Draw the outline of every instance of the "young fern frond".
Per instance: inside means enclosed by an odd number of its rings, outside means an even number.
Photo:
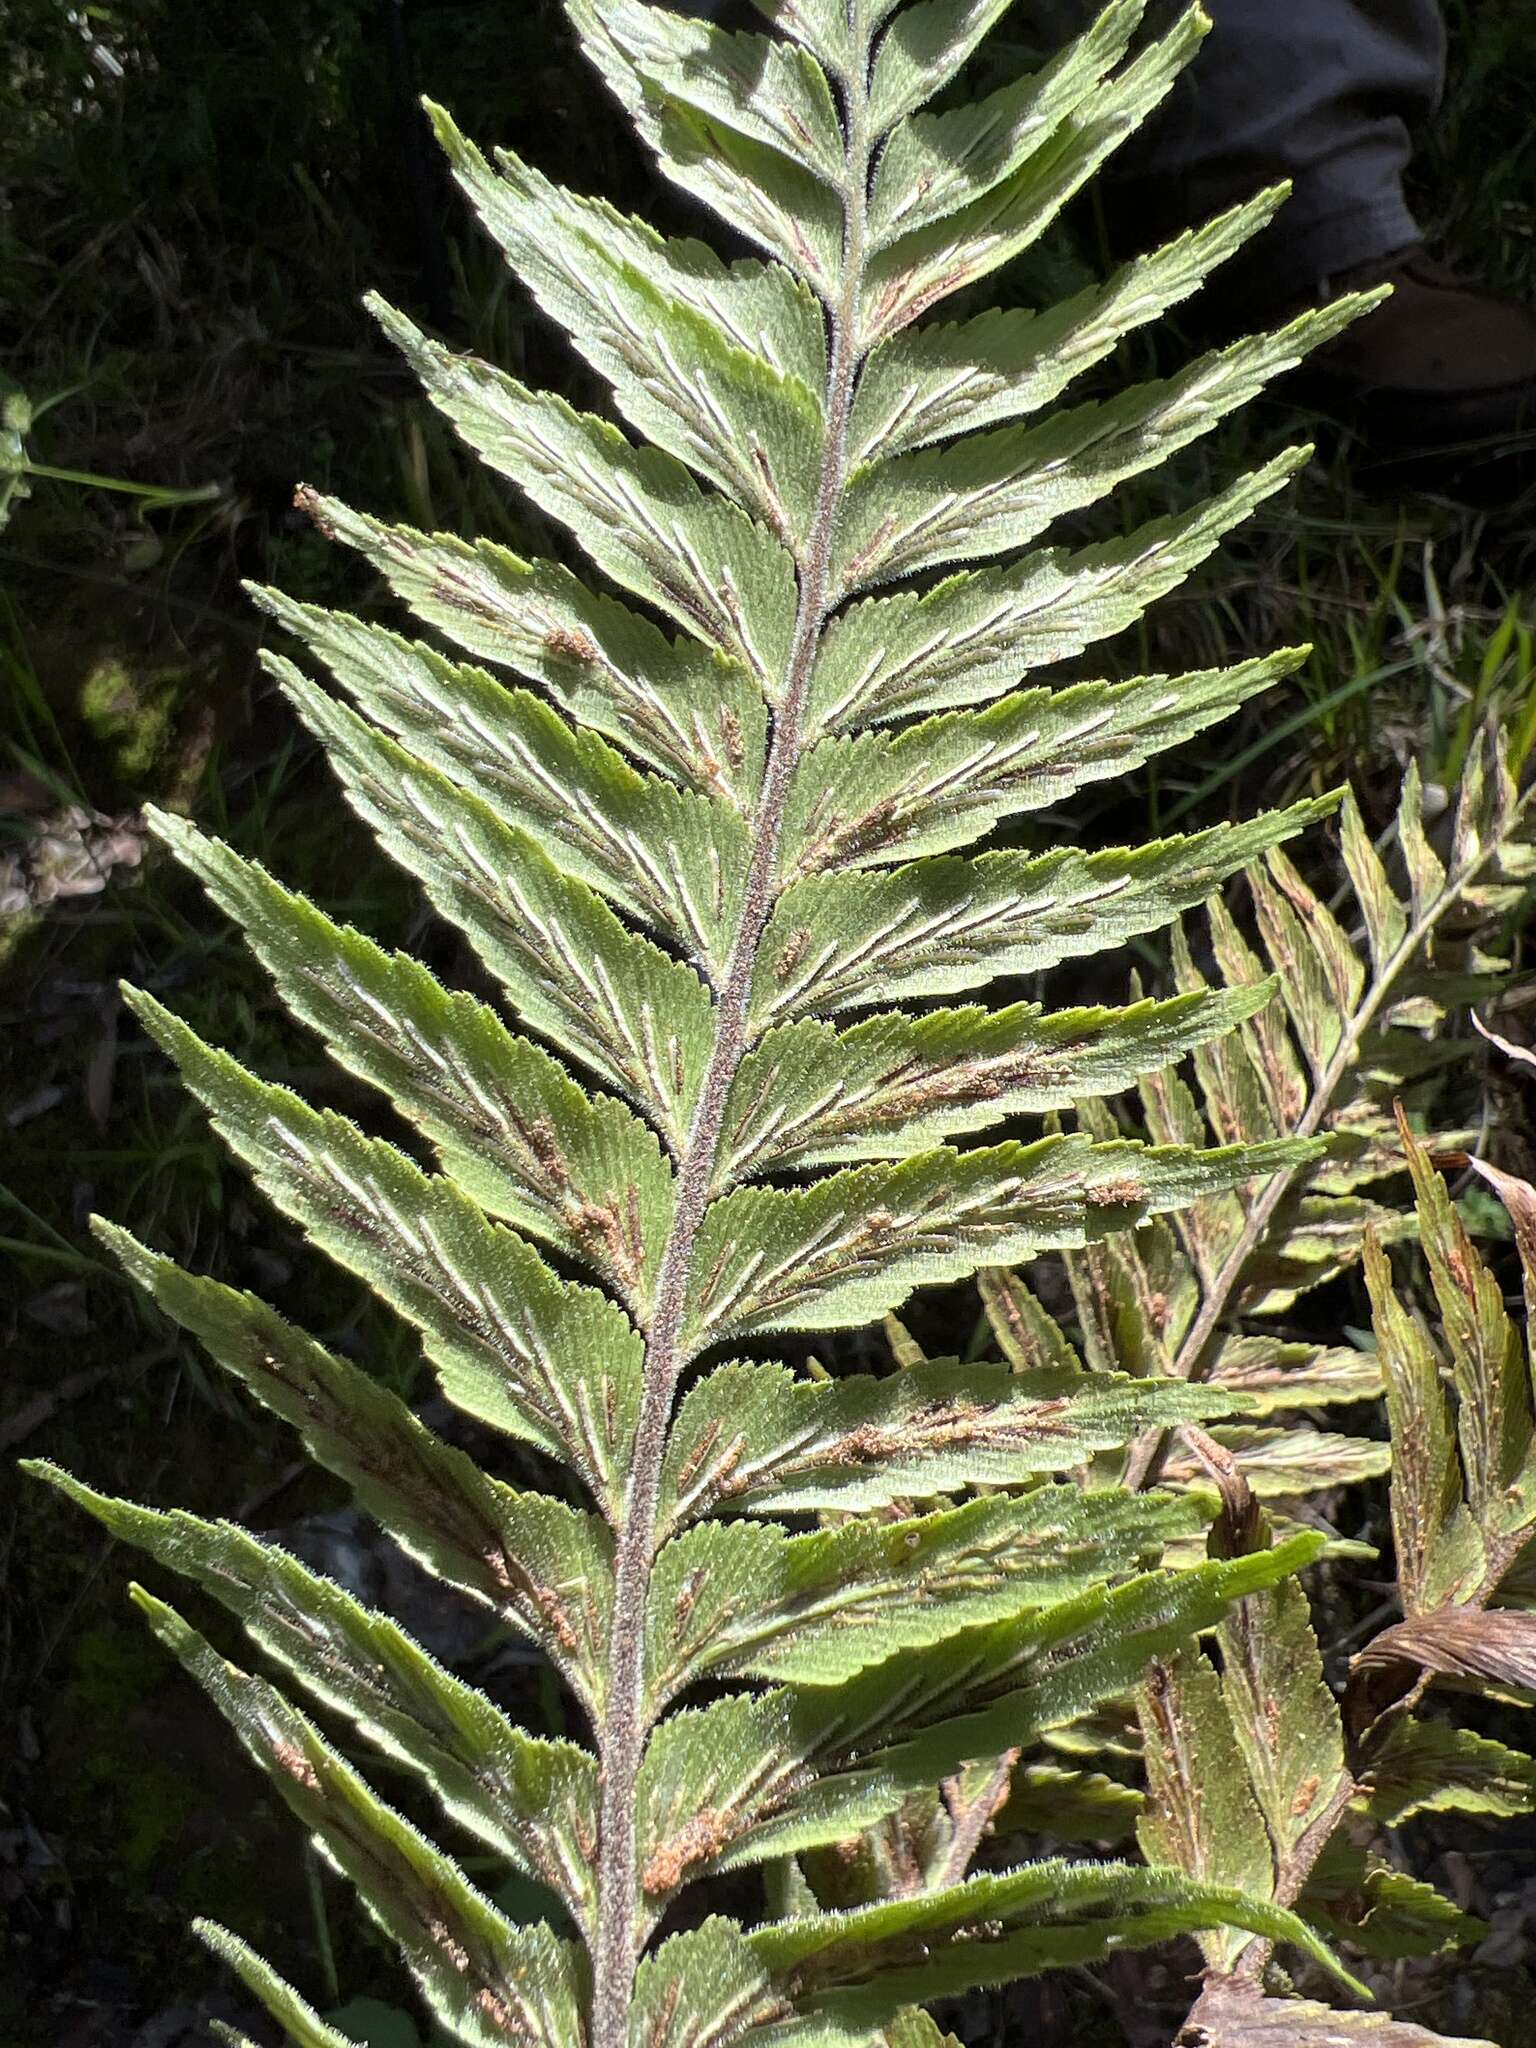
[[[915,1286],[1089,1243],[1310,1159],[1307,1141],[1146,1144],[1076,1133],[953,1147],[1011,1116],[1122,1088],[1256,1015],[1243,987],[1062,1014],[949,1000],[1162,927],[1331,807],[1326,801],[1129,849],[968,852],[996,826],[1202,730],[1295,666],[1294,653],[1216,673],[1019,689],[1026,676],[1131,623],[1297,465],[1285,455],[1209,502],[1088,550],[1038,546],[1047,529],[1203,433],[1368,303],[1346,299],[1116,398],[1039,413],[1131,328],[1183,298],[1269,214],[1271,196],[1169,246],[1055,313],[913,323],[1028,245],[1170,83],[1206,27],[1197,9],[1129,56],[1140,0],[1120,0],[1043,72],[975,104],[922,113],[1001,10],[995,0],[761,0],[782,36],[741,36],[632,0],[568,0],[577,34],[669,176],[768,253],[734,264],[549,183],[508,152],[494,169],[435,112],[457,179],[531,293],[610,387],[627,434],[375,310],[463,440],[585,551],[603,590],[556,563],[385,524],[309,494],[319,528],[358,549],[457,654],[267,592],[262,600],[335,677],[340,695],[272,663],[360,815],[499,983],[518,1029],[174,818],[155,828],[245,932],[292,1011],[414,1127],[435,1166],[246,1071],[143,994],[133,1006],[269,1198],[414,1326],[452,1401],[520,1445],[514,1487],[432,1435],[404,1405],[258,1302],[107,1232],[131,1273],[429,1570],[542,1648],[584,1715],[592,1747],[527,1735],[382,1618],[240,1529],[112,1501],[50,1473],[80,1504],[225,1604],[300,1687],[432,1788],[453,1824],[550,1894],[549,1923],[515,1926],[270,1683],[235,1670],[158,1599],[141,1604],[398,1947],[454,2039],[603,2048],[858,2041],[910,2002],[1225,1922],[1324,1952],[1290,1909],[1179,1871],[1052,1865],[935,1886],[867,1912],[796,1914],[750,1931],[722,1914],[651,1947],[660,1918],[686,1884],[848,1838],[911,1795],[1126,1691],[1144,1668],[1317,1554],[1315,1538],[1172,1575],[1154,1567],[1209,1518],[1208,1495],[1082,1488],[1061,1477],[1144,1433],[1245,1412],[1226,1387],[933,1362],[913,1372],[816,1384],[763,1360],[705,1360],[776,1332],[845,1329],[895,1308]],[[214,1940],[297,2039],[335,2038],[267,1968],[222,1934]]]
[[[1067,1256],[1088,1364],[1225,1386],[1254,1398],[1262,1419],[1215,1429],[1255,1491],[1272,1498],[1298,1497],[1384,1471],[1386,1446],[1290,1422],[1287,1411],[1349,1405],[1381,1394],[1380,1364],[1358,1349],[1288,1341],[1264,1324],[1359,1261],[1368,1232],[1385,1242],[1413,1225],[1369,1191],[1403,1169],[1393,1098],[1422,1090],[1469,1051],[1469,1040],[1448,1028],[1457,1009],[1496,994],[1508,966],[1485,948],[1489,934],[1529,894],[1536,867],[1531,793],[1515,790],[1500,735],[1491,731],[1471,754],[1455,808],[1432,844],[1417,770],[1409,768],[1389,840],[1378,851],[1350,794],[1343,799],[1341,848],[1350,886],[1331,908],[1277,848],[1245,878],[1255,939],[1219,898],[1208,906],[1205,932],[1175,931],[1174,983],[1189,1001],[1270,983],[1273,995],[1230,1031],[1193,1049],[1194,1087],[1165,1070],[1138,1082],[1144,1128],[1159,1142],[1260,1142],[1291,1135],[1329,1139],[1326,1157],[1278,1172],[1246,1203],[1221,1195],[1192,1204],[1174,1219]],[[1079,1358],[1017,1275],[987,1274],[981,1280],[995,1332],[1013,1360],[1072,1366]],[[1126,1466],[1129,1484],[1199,1476],[1199,1461],[1160,1432],[1138,1444]],[[1213,985],[1196,964],[1196,947],[1209,948],[1218,977]],[[1092,1131],[1116,1128],[1090,1103],[1082,1121]]]

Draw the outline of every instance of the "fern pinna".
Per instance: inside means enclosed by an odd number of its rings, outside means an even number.
[[[894,1307],[915,1287],[1095,1238],[1305,1157],[1290,1141],[1205,1151],[1064,1134],[955,1146],[1003,1119],[1118,1089],[1251,1015],[1265,992],[1214,990],[1114,1010],[944,1004],[991,981],[1087,956],[1166,923],[1324,809],[1317,804],[1130,849],[965,852],[998,826],[1203,730],[1295,666],[1294,653],[1215,672],[1052,687],[1023,681],[1132,622],[1297,467],[1297,451],[1108,545],[1042,549],[1045,530],[1195,438],[1360,310],[1346,300],[1111,399],[1043,409],[1264,224],[1280,195],[1265,195],[1052,310],[919,322],[1025,248],[1168,87],[1207,26],[1198,10],[1133,50],[1140,0],[1118,0],[1051,64],[983,100],[928,113],[1007,0],[761,0],[778,34],[740,35],[632,0],[568,0],[577,35],[672,180],[767,252],[735,263],[549,183],[509,152],[492,168],[434,111],[458,180],[535,299],[606,382],[635,439],[433,341],[388,306],[375,311],[463,439],[585,550],[602,589],[557,563],[385,525],[310,494],[315,523],[360,552],[467,661],[342,614],[263,596],[341,684],[341,698],[273,663],[359,812],[501,984],[524,1037],[174,818],[156,829],[247,934],[291,1010],[418,1129],[437,1168],[243,1070],[143,994],[133,1004],[270,1198],[416,1326],[451,1400],[508,1439],[507,1482],[429,1432],[400,1402],[259,1304],[105,1231],[129,1268],[423,1564],[546,1652],[592,1741],[536,1738],[375,1613],[244,1530],[65,1490],[240,1615],[257,1644],[386,1758],[425,1777],[455,1829],[544,1888],[548,1919],[515,1926],[269,1682],[234,1669],[157,1599],[141,1603],[401,1950],[443,2028],[460,2041],[694,2048],[739,2041],[862,2042],[911,2002],[1229,1920],[1264,1938],[1317,1941],[1284,1909],[1166,1869],[1050,1864],[963,1880],[964,1861],[888,1905],[823,1912],[791,1859],[866,1828],[909,1794],[1129,1688],[1146,1664],[1315,1553],[1315,1539],[1166,1576],[1156,1560],[1212,1512],[1199,1492],[1088,1490],[1061,1477],[1145,1431],[1244,1411],[1227,1389],[937,1361],[886,1378],[811,1378],[742,1350],[770,1333],[846,1329]],[[776,1915],[758,1924],[667,1909],[693,1881],[768,1864]],[[341,2039],[232,1935],[209,1934],[299,2042]]]

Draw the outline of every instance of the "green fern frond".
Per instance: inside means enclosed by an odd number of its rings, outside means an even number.
[[[1530,1704],[1536,1700],[1536,1630],[1519,1583],[1520,1562],[1536,1542],[1536,1441],[1530,1331],[1522,1336],[1422,1146],[1399,1111],[1399,1133],[1415,1188],[1420,1240],[1450,1367],[1446,1373],[1433,1335],[1395,1287],[1388,1254],[1372,1235],[1364,1257],[1393,1438],[1392,1522],[1402,1619],[1378,1632],[1354,1658],[1342,1706],[1328,1687],[1304,1592],[1288,1578],[1233,1603],[1214,1629],[1220,1671],[1193,1642],[1157,1662],[1137,1695],[1147,1763],[1148,1801],[1137,1827],[1144,1850],[1162,1862],[1297,1911],[1322,1933],[1380,1960],[1432,1954],[1484,1938],[1486,1926],[1375,1852],[1375,1832],[1419,1811],[1525,1814],[1536,1801],[1536,1763],[1502,1744],[1414,1715],[1430,1683],[1445,1678]],[[1214,1977],[1189,2018],[1195,2032],[1220,2018],[1222,2040],[1328,2039],[1323,2012],[1262,1997],[1267,1947],[1230,1927],[1198,1937]],[[1211,1544],[1223,1556],[1261,1548],[1269,1534],[1243,1474],[1243,1455],[1201,1437],[1202,1463],[1221,1482],[1224,1505]],[[1536,1189],[1485,1166],[1512,1213],[1528,1300],[1536,1300]],[[1370,2025],[1339,2014],[1335,2040],[1373,2039]],[[1406,2039],[1434,2048],[1444,2037],[1410,2028]],[[1405,2038],[1389,2021],[1377,2029],[1383,2043]]]
[[[939,1779],[1063,1729],[1317,1554],[1315,1539],[1171,1572],[1214,1512],[1207,1488],[1085,1488],[1076,1475],[1149,1431],[1255,1420],[1247,1389],[1144,1369],[1091,1376],[1028,1310],[1025,1372],[941,1360],[825,1383],[723,1348],[878,1318],[919,1287],[1061,1248],[1084,1258],[1170,1213],[1229,1219],[1239,1188],[1314,1160],[1313,1129],[997,1135],[1003,1120],[1111,1092],[1262,1025],[1266,988],[1195,989],[1116,1010],[931,1005],[1161,928],[1332,808],[1330,799],[1140,847],[972,851],[997,828],[1205,729],[1295,667],[1295,651],[1221,671],[1053,687],[1038,672],[1134,622],[1296,468],[1294,450],[1210,500],[1088,549],[1042,544],[1052,527],[1194,440],[1370,302],[1352,298],[1115,397],[1046,410],[1130,331],[1182,300],[1274,210],[1269,193],[1049,312],[914,324],[1029,245],[1170,84],[1206,30],[1197,8],[1133,53],[1140,0],[1119,0],[1041,72],[980,101],[925,111],[1002,10],[995,0],[762,0],[780,35],[739,35],[638,0],[567,0],[578,38],[670,178],[766,253],[733,263],[551,183],[510,152],[491,165],[433,109],[455,177],[532,296],[609,388],[623,427],[446,347],[382,302],[373,311],[462,439],[583,553],[593,576],[304,498],[318,526],[373,565],[448,650],[319,607],[257,596],[337,686],[270,664],[361,818],[475,953],[511,1014],[449,988],[175,818],[153,827],[242,929],[292,1012],[411,1128],[414,1151],[249,1072],[142,993],[133,1008],[267,1196],[416,1330],[450,1400],[517,1446],[510,1485],[260,1303],[105,1231],[127,1268],[424,1566],[538,1647],[580,1708],[585,1744],[525,1734],[382,1618],[240,1530],[108,1500],[49,1470],[78,1503],[235,1611],[259,1648],[386,1760],[427,1780],[450,1827],[551,1894],[551,1920],[517,1927],[270,1682],[238,1671],[150,1595],[143,1609],[406,1959],[438,2024],[454,2040],[609,2048],[860,2041],[927,1997],[1226,1923],[1323,1954],[1290,1906],[1187,1871],[1051,1865],[968,1881],[954,1853],[919,1897],[851,1914],[824,1912],[790,1860],[857,1833]],[[653,1944],[671,1899],[699,1879],[764,1863],[790,1916],[752,1928],[720,1915]],[[229,1936],[210,1937],[295,2037],[333,2048],[334,2032]],[[1278,1471],[1290,1444],[1255,1428]]]
[[[1383,1391],[1378,1361],[1355,1348],[1290,1342],[1263,1326],[1358,1262],[1369,1234],[1384,1244],[1412,1229],[1412,1220],[1376,1199],[1373,1189],[1403,1170],[1395,1097],[1421,1098],[1469,1048],[1451,1022],[1460,1006],[1495,995],[1508,971],[1485,940],[1529,893],[1536,870],[1531,794],[1516,792],[1494,732],[1470,756],[1456,806],[1431,839],[1419,777],[1410,767],[1393,827],[1378,848],[1350,794],[1341,808],[1340,850],[1350,883],[1342,903],[1325,904],[1278,846],[1245,876],[1252,924],[1213,898],[1204,927],[1174,930],[1174,983],[1186,999],[1253,991],[1271,976],[1272,998],[1230,1029],[1192,1046],[1193,1087],[1168,1068],[1149,1069],[1137,1083],[1145,1129],[1157,1142],[1246,1144],[1295,1135],[1328,1139],[1324,1157],[1280,1172],[1247,1204],[1221,1194],[1195,1202],[1167,1223],[1068,1253],[1083,1356],[1090,1366],[1224,1386],[1251,1395],[1267,1420],[1216,1428],[1256,1492],[1291,1499],[1384,1471],[1388,1447],[1287,1422],[1288,1412],[1373,1400]],[[996,1274],[983,1282],[995,1332],[1009,1357],[1081,1362],[1017,1275]],[[1139,1443],[1126,1468],[1132,1484],[1197,1477],[1198,1465],[1163,1432]],[[1091,1103],[1081,1121],[1095,1134],[1119,1128]],[[1214,981],[1196,963],[1197,947],[1214,961]],[[1436,1142],[1454,1145],[1471,1134],[1446,1131]]]

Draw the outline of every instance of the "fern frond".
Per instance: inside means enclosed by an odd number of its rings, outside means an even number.
[[[240,1938],[213,1922],[202,1919],[194,1923],[195,1930],[211,1951],[234,1971],[266,2011],[282,2026],[297,2048],[348,2048],[348,2038],[326,2024],[301,1996]],[[217,2037],[235,2048],[255,2048],[247,2037],[216,2021],[212,2023]]]
[[[1033,1004],[881,1015],[841,1031],[815,1018],[770,1029],[741,1063],[728,1102],[717,1186],[731,1185],[749,1169],[805,1167],[926,1150],[943,1137],[981,1129],[1010,1114],[1067,1108],[1069,1087],[1079,1095],[1113,1092],[1225,1029],[1268,999],[1263,985],[1204,997],[1047,1013]]]
[[[596,734],[574,732],[557,712],[527,691],[505,691],[481,672],[451,663],[380,629],[329,613],[274,604],[273,611],[321,657],[361,711],[482,811],[510,829],[536,834],[561,872],[586,884],[630,917],[719,970],[739,906],[731,898],[724,878],[741,872],[746,848],[746,826],[737,809],[636,771]],[[330,717],[351,734],[361,759],[373,733],[314,691],[294,669],[283,669],[291,699],[318,728]],[[666,864],[656,861],[655,847],[672,849]]]
[[[764,1512],[864,1510],[947,1494],[973,1484],[1013,1485],[1042,1474],[1065,1474],[1129,1440],[1152,1410],[1164,1412],[1167,1421],[1208,1419],[1225,1404],[1219,1392],[1064,1372],[1014,1373],[1006,1368],[933,1360],[883,1380],[863,1375],[810,1383],[775,1365],[726,1364],[696,1383],[679,1404],[662,1483],[658,1520],[663,1529],[717,1507]]]
[[[1042,1862],[1029,1868],[846,1914],[825,1914],[766,1927],[751,1937],[752,1949],[781,1972],[793,1969],[798,1995],[849,2030],[880,2023],[906,2002],[933,1999],[1036,1972],[1046,1956],[1065,1954],[1078,1963],[1097,1960],[1117,1949],[1154,1944],[1230,1917],[1254,1933],[1295,1937],[1293,1916],[1267,1909],[1242,1891],[1124,1865]],[[1348,1985],[1355,1986],[1314,1936],[1301,1944]]]
[[[1465,1053],[1465,1042],[1446,1028],[1453,1007],[1497,991],[1504,965],[1476,942],[1528,893],[1536,867],[1530,797],[1514,790],[1496,733],[1475,749],[1441,853],[1431,846],[1417,773],[1410,768],[1384,859],[1350,794],[1341,808],[1340,848],[1351,886],[1342,904],[1325,905],[1279,846],[1246,875],[1252,924],[1213,899],[1205,916],[1214,981],[1196,964],[1197,930],[1174,932],[1174,982],[1186,997],[1251,989],[1272,975],[1275,995],[1234,1029],[1192,1046],[1193,1088],[1172,1071],[1150,1069],[1137,1083],[1146,1130],[1159,1142],[1193,1146],[1325,1135],[1327,1156],[1280,1172],[1247,1205],[1219,1195],[1193,1203],[1167,1224],[1068,1254],[1084,1358],[1094,1368],[1201,1380],[1250,1393],[1279,1425],[1216,1428],[1257,1492],[1285,1499],[1383,1471],[1385,1445],[1284,1425],[1285,1411],[1372,1399],[1382,1391],[1379,1367],[1367,1354],[1319,1344],[1295,1345],[1254,1326],[1358,1263],[1369,1235],[1386,1244],[1413,1224],[1367,1192],[1403,1168],[1392,1098],[1423,1087]],[[1197,1477],[1197,1462],[1163,1434],[1142,1440],[1127,1466],[1131,1483]],[[989,1281],[998,1340],[1014,1344],[1028,1289],[1016,1276]],[[1084,1127],[1106,1135],[1118,1127],[1089,1104]],[[1061,1336],[1061,1360],[1078,1356]]]
[[[1390,1828],[1420,1812],[1459,1811],[1506,1817],[1528,1813],[1536,1803],[1536,1761],[1504,1744],[1444,1722],[1406,1718],[1396,1722],[1377,1750],[1371,1766],[1365,1811],[1376,1824]]]
[[[924,1786],[1065,1727],[1317,1554],[1316,1540],[1169,1573],[1214,1512],[1208,1488],[1093,1488],[1080,1475],[1152,1428],[1249,1428],[1278,1472],[1293,1446],[1241,1387],[1085,1371],[1036,1316],[1022,1373],[943,1360],[828,1383],[721,1348],[868,1321],[923,1286],[1055,1248],[1094,1258],[1134,1224],[1165,1245],[1173,1212],[1230,1220],[1239,1188],[1314,1159],[1310,1130],[1004,1135],[1001,1120],[1102,1095],[1262,1022],[1268,988],[1192,989],[1119,1009],[903,1008],[1094,954],[1165,925],[1331,808],[1330,799],[1144,846],[972,851],[998,826],[1206,729],[1293,668],[1294,652],[1216,672],[1055,687],[1036,672],[1119,630],[1193,569],[1303,458],[1293,450],[1209,501],[1092,548],[1040,547],[1054,524],[1190,442],[1368,303],[1351,299],[1114,398],[1043,410],[1139,323],[1182,299],[1273,210],[1267,194],[1054,311],[917,329],[918,317],[1028,245],[1169,85],[1206,27],[1197,9],[1132,55],[1140,0],[1118,0],[1053,62],[984,101],[925,111],[1000,12],[995,0],[763,0],[784,36],[739,35],[639,0],[567,0],[580,41],[670,178],[766,252],[733,264],[551,183],[510,152],[491,164],[433,109],[456,179],[535,300],[610,389],[623,427],[449,348],[379,301],[373,311],[463,441],[574,543],[591,572],[384,523],[307,492],[316,525],[363,556],[453,652],[267,591],[257,597],[339,687],[270,664],[361,818],[475,953],[512,1015],[449,988],[174,818],[154,828],[246,934],[291,1011],[407,1124],[422,1156],[247,1070],[143,994],[133,1007],[268,1197],[414,1328],[451,1401],[517,1444],[512,1486],[430,1432],[402,1404],[261,1305],[108,1232],[127,1268],[429,1569],[538,1646],[583,1712],[590,1748],[523,1735],[392,1626],[241,1531],[107,1500],[49,1472],[84,1507],[235,1610],[259,1646],[385,1758],[428,1779],[450,1825],[548,1888],[570,1925],[515,1927],[268,1682],[237,1671],[156,1600],[145,1611],[403,1953],[451,2038],[620,2048],[862,2040],[917,1998],[1222,1923],[1319,1949],[1289,1904],[1172,1872],[1050,1866],[967,1884],[953,1838],[926,1895],[860,1915],[805,1912],[754,1932],[720,1916],[649,1946],[672,1897],[699,1877],[811,1852],[890,1814]],[[327,2028],[238,1948],[234,1964],[285,2026],[329,2048]]]
[[[1195,735],[1289,672],[1301,657],[1299,649],[1229,669],[1064,688],[1017,691],[985,710],[945,714],[895,732],[873,730],[854,739],[830,738],[808,749],[786,815],[786,868],[796,876],[884,864],[894,859],[947,851],[979,839],[1008,817],[1063,801],[1080,788],[1141,766],[1150,754]]]
[[[874,350],[861,383],[851,429],[856,460],[877,448],[889,458],[959,433],[1035,413],[1112,352],[1122,339],[1187,299],[1213,270],[1272,218],[1283,194],[1273,190],[1125,266],[1105,284],[1089,286],[1059,307],[1042,310],[990,310],[961,323],[935,323],[906,329]]]
[[[610,596],[590,590],[557,563],[528,563],[495,546],[386,525],[315,494],[299,493],[320,531],[357,548],[419,617],[464,650],[525,676],[540,686],[577,726],[602,734],[686,789],[748,808],[757,788],[766,744],[767,705],[744,668],[724,661],[698,643],[671,640],[650,620]],[[253,594],[270,613],[286,606],[280,594],[258,589]],[[285,616],[317,616],[289,606]]]
[[[1372,1853],[1371,1830],[1425,1809],[1522,1814],[1536,1798],[1536,1767],[1527,1756],[1462,1730],[1413,1718],[1413,1710],[1436,1677],[1536,1701],[1536,1628],[1527,1612],[1490,1603],[1519,1598],[1506,1581],[1536,1532],[1536,1441],[1530,1351],[1422,1147],[1399,1110],[1399,1131],[1416,1192],[1420,1239],[1452,1369],[1446,1376],[1433,1338],[1395,1288],[1386,1250],[1369,1237],[1364,1258],[1392,1432],[1391,1510],[1402,1620],[1384,1629],[1355,1656],[1341,1711],[1327,1684],[1304,1593],[1287,1579],[1232,1604],[1215,1628],[1221,1672],[1191,1643],[1155,1665],[1137,1698],[1146,1747],[1149,1800],[1138,1827],[1144,1849],[1201,1881],[1222,1882],[1296,1910],[1321,1931],[1381,1959],[1430,1954],[1483,1938],[1484,1924]],[[1215,1977],[1189,2019],[1196,2032],[1217,2012],[1236,2044],[1285,2029],[1291,2007],[1262,1999],[1265,1948],[1229,1928],[1199,1936]],[[1211,1544],[1223,1556],[1263,1545],[1268,1533],[1244,1473],[1243,1453],[1201,1436],[1196,1445],[1225,1502]],[[1486,1168],[1520,1223],[1517,1237],[1528,1295],[1536,1299],[1536,1189]],[[1409,2033],[1430,2048],[1442,2037]],[[1336,2038],[1354,2038],[1346,2016]]]
[[[1412,1625],[1448,1609],[1482,1610],[1491,1603],[1536,1532],[1536,1423],[1531,1330],[1521,1333],[1505,1308],[1503,1290],[1480,1256],[1429,1157],[1400,1114],[1400,1133],[1414,1185],[1421,1240],[1443,1342],[1440,1347],[1395,1290],[1387,1254],[1375,1240],[1366,1247],[1366,1276],[1384,1372],[1393,1439],[1401,1448],[1394,1465],[1392,1515],[1403,1609],[1401,1655],[1437,1670],[1428,1628],[1419,1642]],[[1525,1182],[1484,1167],[1513,1218],[1528,1307],[1536,1295],[1536,1194]],[[1509,1679],[1522,1687],[1535,1675],[1513,1636],[1493,1658],[1510,1657]],[[1400,1632],[1388,1630],[1361,1658],[1377,1663]],[[1442,1348],[1451,1369],[1443,1375]]]

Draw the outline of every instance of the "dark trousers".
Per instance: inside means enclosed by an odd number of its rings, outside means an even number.
[[[1420,237],[1402,188],[1411,126],[1437,105],[1443,81],[1445,38],[1438,0],[1204,0],[1214,24],[1201,50],[1157,115],[1117,154],[1110,177],[1118,224],[1128,240],[1144,246],[1285,178],[1292,182],[1292,197],[1249,257],[1271,292],[1307,291],[1321,280],[1399,249]],[[1063,33],[1094,17],[1096,0],[1047,0],[1042,16],[1060,15]],[[1171,19],[1176,0],[1153,0],[1154,19]]]

